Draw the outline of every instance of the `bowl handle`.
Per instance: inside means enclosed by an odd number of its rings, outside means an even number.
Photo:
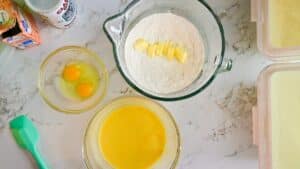
[[[219,67],[218,73],[221,73],[230,71],[232,68],[233,63],[232,59],[224,58],[220,68]]]
[[[126,18],[124,15],[116,15],[109,18],[105,21],[103,25],[103,29],[107,36],[111,41],[114,45],[118,44],[120,41],[122,37],[122,35],[124,31],[125,24]]]

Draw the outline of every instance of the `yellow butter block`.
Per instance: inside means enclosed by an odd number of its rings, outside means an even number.
[[[139,51],[143,52],[146,51],[149,45],[149,44],[146,40],[142,39],[138,39],[138,41],[137,39],[134,45],[134,48]]]
[[[175,50],[175,57],[179,62],[184,63],[185,63],[185,62],[187,58],[187,52],[184,48],[180,47],[176,47]]]
[[[164,44],[165,43],[160,42],[158,44],[157,42],[156,55],[159,56],[163,56]]]
[[[181,63],[185,63],[186,60],[188,55],[186,49],[182,47],[177,44],[170,41],[162,42],[156,42],[152,44],[141,38],[142,39],[137,39],[134,45],[134,49],[135,49],[141,52],[145,52],[149,57],[160,56],[167,58],[168,60],[172,60],[175,59],[179,62]]]
[[[170,60],[172,60],[174,57],[175,52],[175,48],[174,45],[170,45],[168,49],[168,51],[166,57]]]
[[[164,42],[163,47],[163,56],[167,56],[168,55],[168,51],[171,45],[171,43],[169,42]]]
[[[147,55],[151,57],[155,56],[156,52],[156,47],[158,46],[154,45],[149,45],[147,51]]]

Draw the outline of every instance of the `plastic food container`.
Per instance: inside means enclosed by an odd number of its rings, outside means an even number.
[[[292,106],[283,109],[281,105],[284,104],[293,105],[298,104],[298,97],[292,96],[291,92],[300,92],[298,91],[291,91],[289,87],[291,83],[297,81],[293,81],[283,88],[285,92],[280,91],[281,95],[275,95],[279,85],[276,83],[279,78],[278,73],[288,73],[293,72],[300,73],[300,63],[283,63],[279,64],[273,64],[263,70],[258,79],[257,86],[257,93],[258,101],[257,106],[253,108],[253,138],[254,144],[258,146],[259,152],[259,169],[295,169],[299,167],[299,156],[293,155],[292,154],[299,151],[299,128],[290,126],[295,124],[299,124],[300,119],[300,115],[297,116]],[[286,102],[281,100],[286,97]],[[296,161],[293,157],[298,158]],[[277,88],[273,87],[277,85]],[[291,114],[292,111],[295,114]],[[290,120],[289,117],[293,117]],[[295,77],[294,73],[293,77]]]
[[[81,113],[90,109],[96,106],[102,100],[106,93],[107,86],[108,80],[108,74],[105,65],[97,54],[85,48],[77,46],[67,46],[58,49],[51,53],[49,55],[40,66],[40,70],[39,79],[38,83],[39,91],[45,102],[50,106],[56,110],[66,113]],[[82,61],[91,65],[98,71],[100,79],[99,82],[99,86],[95,93],[90,97],[85,100],[73,100],[65,97],[58,88],[58,81],[64,68],[66,64],[68,64],[73,61]]]
[[[275,2],[275,0],[251,0],[251,15],[252,21],[256,22],[257,28],[257,40],[258,48],[266,55],[272,60],[291,60],[300,59],[300,42],[298,46],[284,47],[277,47],[271,41],[271,30],[270,32],[271,22],[273,22],[275,18],[276,19],[280,18],[280,16],[272,16],[272,14],[276,14],[276,11],[271,11],[271,9],[275,10],[274,9],[270,7],[272,2]],[[291,30],[289,29],[285,29],[290,26],[292,27],[292,25],[286,25],[281,28],[285,30]],[[282,1],[280,2],[284,3],[287,1]],[[288,8],[287,11],[289,11]],[[291,8],[290,11],[292,10]]]
[[[162,106],[157,103],[145,98],[137,96],[127,96],[125,97],[121,97],[111,101],[111,102],[106,105],[93,117],[89,123],[85,133],[83,149],[83,157],[86,165],[88,169],[113,169],[103,156],[98,145],[99,133],[99,129],[105,118],[110,113],[116,109],[120,107],[128,105],[132,105],[141,106],[151,110],[157,115],[162,122],[165,128],[166,134],[166,143],[164,152],[160,158],[151,168],[156,169],[175,169],[177,164],[180,152],[180,137],[178,128],[175,121],[170,113]]]
[[[203,1],[193,0],[135,0],[122,12],[109,18],[104,22],[103,29],[113,45],[114,56],[118,68],[120,72],[129,85],[140,93],[148,97],[155,99],[167,101],[173,101],[188,98],[193,96],[204,90],[214,79],[218,74],[218,73],[231,70],[232,65],[232,61],[228,59],[224,59],[225,45],[225,41],[223,28],[218,18],[211,8]],[[190,85],[180,91],[166,94],[157,93],[147,90],[135,82],[127,68],[124,55],[124,48],[127,36],[132,29],[139,21],[148,16],[156,13],[172,13],[183,17],[190,21],[195,25],[202,37],[204,42],[205,60],[203,69],[199,74],[198,78]]]
[[[257,26],[257,32],[258,48],[270,59],[274,61],[281,61],[277,64],[272,64],[263,70],[260,75],[257,82],[257,106],[253,108],[253,142],[258,146],[259,154],[259,169],[296,169],[300,168],[299,159],[299,154],[294,155],[299,151],[299,146],[294,142],[299,142],[297,128],[292,126],[295,119],[297,124],[300,119],[294,115],[299,113],[290,114],[294,111],[292,106],[283,108],[287,103],[297,105],[298,98],[295,97],[293,92],[297,93],[297,90],[291,92],[291,85],[298,82],[296,80],[291,82],[285,86],[279,83],[279,82],[283,80],[281,75],[286,73],[296,71],[296,75],[291,76],[296,78],[298,71],[300,75],[300,65],[299,61],[300,57],[300,44],[295,43],[291,46],[279,44],[284,42],[280,38],[281,35],[277,36],[275,30],[284,31],[289,30],[293,25],[278,24],[276,15],[286,15],[288,12],[297,11],[298,6],[293,4],[291,0],[286,1],[266,0],[251,0],[251,8],[252,20],[256,22]],[[276,10],[283,10],[285,4],[293,8],[286,8],[287,12],[276,12]],[[279,8],[274,8],[274,2],[283,4],[276,6]],[[294,36],[289,31],[289,34],[282,33],[289,36],[284,37]],[[279,95],[273,94],[275,93],[282,93]],[[278,37],[280,41],[276,41]],[[286,97],[286,99],[281,99]]]

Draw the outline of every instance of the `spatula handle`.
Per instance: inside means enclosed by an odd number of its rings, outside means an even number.
[[[47,165],[45,161],[42,157],[40,153],[36,147],[32,152],[31,151],[33,157],[35,160],[37,164],[39,169],[50,169]]]

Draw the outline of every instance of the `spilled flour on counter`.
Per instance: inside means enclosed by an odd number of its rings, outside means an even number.
[[[242,83],[232,89],[224,98],[217,102],[218,106],[225,112],[230,114],[233,117],[240,117],[251,116],[252,114],[252,107],[255,106],[257,100],[256,97],[256,87],[254,86],[249,86]]]
[[[179,91],[190,85],[193,81],[197,79],[202,69],[205,55],[203,41],[198,30],[191,22],[184,18],[170,13],[157,13],[149,16],[143,19],[135,25],[127,37],[125,47],[125,61],[130,74],[134,80],[141,88],[152,92],[165,94]],[[187,49],[188,54],[185,63],[178,63],[177,61],[155,56],[151,58],[144,53],[136,51],[133,47],[136,40],[142,38],[150,42],[161,42],[170,41],[180,45]]]
[[[227,117],[225,121],[218,126],[208,135],[211,140],[217,141],[228,134],[232,133],[236,129],[240,129],[247,132],[251,135],[252,129],[252,108],[256,105],[257,101],[256,88],[254,85],[246,85],[242,83],[236,86],[230,91],[222,98],[216,101],[216,103],[220,109],[224,112]]]

